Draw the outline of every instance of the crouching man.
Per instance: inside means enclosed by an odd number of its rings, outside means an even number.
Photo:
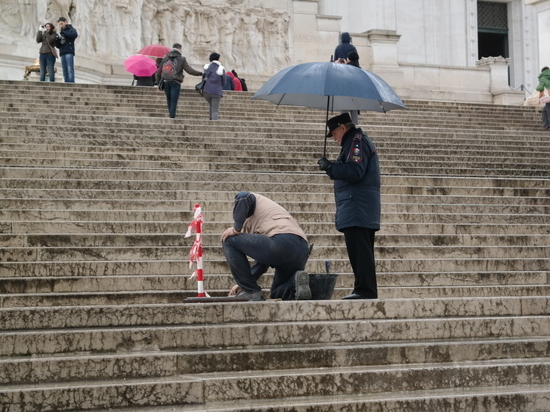
[[[266,197],[261,195],[242,191],[236,195],[233,210],[234,225],[223,232],[221,239],[225,255],[233,277],[240,290],[237,295],[252,301],[258,301],[263,300],[261,288],[256,281],[272,266],[275,270],[270,292],[270,298],[286,300],[306,300],[311,298],[311,292],[309,286],[309,275],[304,270],[308,257],[309,248],[306,236],[294,218],[283,207]],[[251,267],[247,257],[254,259],[254,263]]]

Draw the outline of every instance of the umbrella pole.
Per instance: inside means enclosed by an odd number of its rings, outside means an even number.
[[[330,96],[327,96],[327,107],[326,114],[325,129],[324,148],[323,153],[323,157],[327,158],[326,157],[326,151],[327,141],[328,127],[327,123],[328,121],[328,117],[330,101]]]

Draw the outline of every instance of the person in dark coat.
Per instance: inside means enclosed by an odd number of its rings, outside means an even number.
[[[55,45],[58,34],[56,33],[55,26],[51,23],[47,23],[44,25],[39,27],[36,37],[36,41],[41,44],[39,52],[40,72],[40,81],[45,81],[46,77],[46,72],[48,73],[50,82],[55,82],[55,69],[54,67],[57,56],[57,52],[55,49]]]
[[[77,31],[72,25],[68,23],[66,18],[61,17],[57,20],[60,27],[60,32],[57,41],[57,47],[59,48],[59,52],[62,65],[64,81],[67,83],[75,83],[74,65],[75,47],[74,42],[78,35]]]
[[[318,162],[319,166],[334,182],[334,190],[336,206],[336,212],[335,221],[337,230],[343,233],[349,258],[355,277],[353,292],[342,299],[374,299],[378,298],[374,251],[375,234],[380,228],[381,203],[380,188],[380,172],[378,154],[375,146],[365,133],[353,124],[348,113],[344,113],[327,120],[329,135],[341,146],[340,154],[334,163],[323,157]]]
[[[203,90],[203,96],[209,105],[209,120],[218,120],[219,116],[219,110],[221,99],[223,96],[223,87],[226,81],[225,74],[225,69],[219,61],[220,57],[218,53],[214,52],[209,55],[210,62],[204,66],[204,74],[205,84]]]
[[[341,35],[341,40],[340,44],[336,48],[334,54],[334,61],[338,62],[339,59],[343,63],[347,58],[349,52],[353,51],[357,52],[356,48],[351,43],[351,35],[347,32],[343,32]]]
[[[168,109],[170,118],[175,118],[177,106],[181,89],[181,85],[183,81],[184,77],[183,71],[196,76],[202,76],[203,73],[192,68],[188,63],[186,58],[182,54],[182,45],[176,42],[163,59],[160,64],[156,74],[156,82],[160,85],[162,79],[163,89],[166,96]],[[168,67],[175,67],[173,73],[163,70],[165,65]]]
[[[350,51],[347,56],[345,60],[345,64],[360,68],[359,61],[359,56],[357,52],[355,51]],[[355,125],[359,125],[359,117],[360,111],[358,110],[351,110],[347,111],[341,111],[341,113],[346,113],[346,112],[350,114],[351,120]]]

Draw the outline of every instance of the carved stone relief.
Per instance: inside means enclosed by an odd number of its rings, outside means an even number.
[[[225,65],[246,72],[271,73],[290,65],[290,15],[288,11],[258,7],[261,1],[245,0],[192,0],[188,1],[176,0],[4,0],[0,5],[0,22],[11,32],[0,37],[15,41],[14,32],[18,40],[27,39],[31,45],[39,25],[47,21],[57,22],[58,17],[65,15],[79,32],[76,48],[77,54],[101,58],[124,58],[135,53],[144,45],[159,43],[169,46],[176,42],[183,44],[184,54],[192,64],[205,63],[211,51],[219,52]]]

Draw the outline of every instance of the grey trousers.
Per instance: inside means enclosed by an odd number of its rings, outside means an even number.
[[[203,93],[203,96],[208,103],[209,105],[209,120],[218,120],[219,116],[219,109],[221,101],[221,96],[209,94],[210,93]]]

